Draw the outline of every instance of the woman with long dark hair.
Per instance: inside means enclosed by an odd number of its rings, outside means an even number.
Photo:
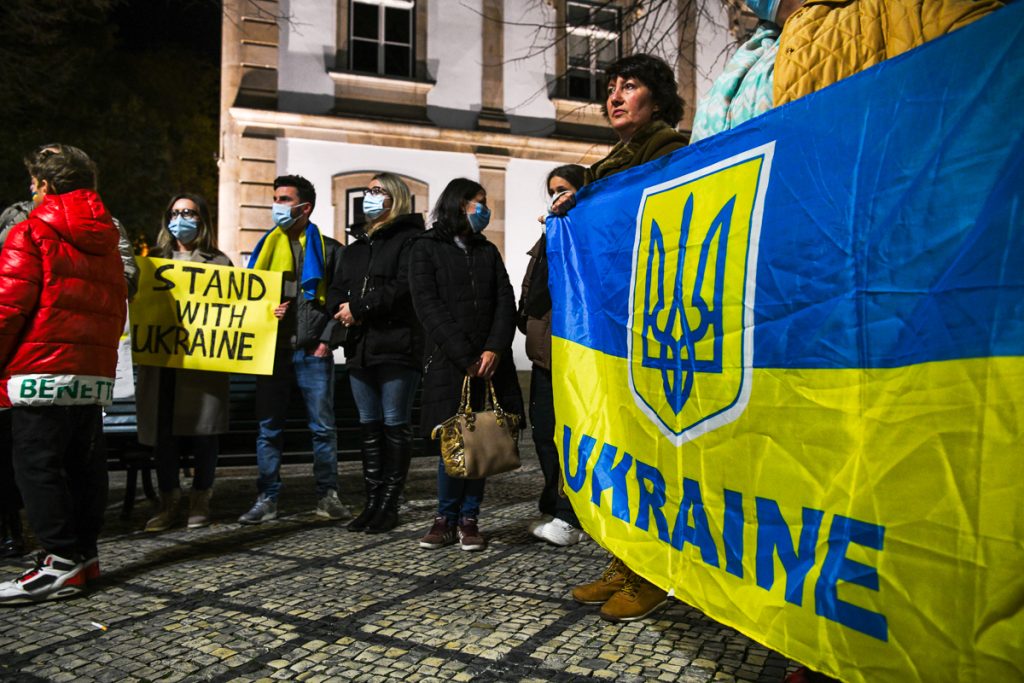
[[[421,429],[428,436],[436,425],[451,417],[457,410],[465,376],[470,375],[475,409],[483,406],[487,379],[492,381],[500,404],[505,411],[522,415],[522,398],[511,354],[516,318],[514,293],[499,250],[481,234],[490,220],[486,191],[478,182],[459,177],[448,184],[434,206],[432,228],[413,243],[410,266],[410,283],[414,306],[426,333]],[[422,548],[439,548],[454,543],[457,537],[463,550],[483,550],[485,541],[477,526],[485,479],[459,479],[448,476],[439,457],[438,480],[438,511],[430,531],[419,541]]]
[[[351,237],[342,257],[342,276],[333,282],[328,293],[328,310],[337,311],[335,317],[348,329],[344,346],[350,384],[359,415],[366,501],[362,512],[347,524],[348,530],[382,534],[398,525],[398,510],[409,466],[412,440],[411,419],[412,400],[420,378],[423,335],[412,305],[408,277],[411,240],[425,231],[421,214],[412,213],[409,188],[399,177],[390,173],[375,174],[363,194],[363,211],[368,221],[350,228]]]
[[[217,372],[138,366],[136,396],[139,443],[154,447],[159,493],[158,511],[145,525],[145,531],[155,532],[167,530],[178,523],[182,492],[179,477],[182,452],[190,448],[194,461],[194,476],[189,499],[188,528],[198,528],[210,524],[209,508],[219,447],[218,435],[228,430],[229,374]],[[155,248],[148,254],[153,257],[230,266],[231,260],[214,246],[214,229],[206,200],[200,195],[182,193],[174,196],[167,205]]]
[[[562,480],[557,448],[554,440],[555,428],[551,356],[551,330],[552,304],[548,282],[548,267],[546,251],[546,238],[543,234],[529,252],[530,258],[522,284],[518,315],[518,327],[526,337],[526,353],[532,364],[529,404],[530,420],[534,442],[544,479],[544,485],[538,503],[541,516],[530,523],[529,530],[536,537],[558,546],[568,546],[580,542],[585,535],[569,500],[561,491]],[[555,167],[547,176],[546,188],[550,204],[566,194],[576,192],[584,183],[584,167],[574,164]]]

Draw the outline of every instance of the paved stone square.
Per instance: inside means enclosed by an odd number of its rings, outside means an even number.
[[[645,621],[615,626],[599,619],[596,608],[577,605],[568,595],[570,585],[595,578],[607,563],[607,554],[592,541],[561,549],[536,540],[527,532],[525,520],[534,516],[542,478],[531,449],[525,448],[523,469],[489,480],[480,522],[490,544],[484,552],[465,552],[456,547],[425,551],[415,542],[429,526],[435,507],[435,459],[414,459],[400,528],[383,535],[356,534],[315,517],[311,466],[286,466],[279,520],[248,528],[234,522],[255,498],[255,468],[220,469],[213,504],[216,523],[205,529],[151,534],[140,531],[151,510],[143,500],[127,521],[118,517],[125,475],[113,472],[108,525],[100,545],[103,578],[93,593],[75,600],[0,610],[0,679],[6,681],[293,680],[316,681],[570,681],[590,678],[612,681],[781,681],[792,662],[675,600]],[[341,464],[342,499],[357,508],[361,475],[357,463]],[[17,570],[16,564],[0,565],[6,579]]]

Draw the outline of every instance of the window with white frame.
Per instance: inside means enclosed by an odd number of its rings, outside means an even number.
[[[588,2],[569,0],[566,4],[566,57],[565,94],[568,98],[595,101],[603,100],[604,70],[621,56],[621,11],[608,0],[601,2]]]
[[[349,38],[350,69],[354,71],[385,76],[411,78],[414,73],[414,20],[415,0],[352,0],[350,5]]]

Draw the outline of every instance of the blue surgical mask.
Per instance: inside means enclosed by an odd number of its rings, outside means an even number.
[[[384,204],[385,200],[385,195],[364,194],[362,204],[363,212],[366,217],[372,220],[377,218],[385,212]]]
[[[168,225],[168,229],[175,238],[182,244],[192,244],[198,235],[198,225],[196,220],[179,216],[172,219]]]
[[[490,221],[491,213],[487,206],[481,203],[477,203],[474,213],[467,214],[468,221],[474,233],[480,233],[486,228]]]
[[[284,229],[288,229],[298,218],[292,216],[292,210],[299,207],[304,206],[307,202],[292,206],[276,203],[272,203],[272,215],[275,225]]]
[[[781,0],[744,0],[747,7],[757,16],[765,21],[775,22]]]

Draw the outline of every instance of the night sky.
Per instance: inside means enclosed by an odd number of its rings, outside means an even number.
[[[187,50],[208,61],[219,64],[220,56],[221,16],[221,3],[217,0],[126,0],[111,12],[111,20],[118,28],[118,47],[127,52],[141,51],[161,47],[170,47]]]

